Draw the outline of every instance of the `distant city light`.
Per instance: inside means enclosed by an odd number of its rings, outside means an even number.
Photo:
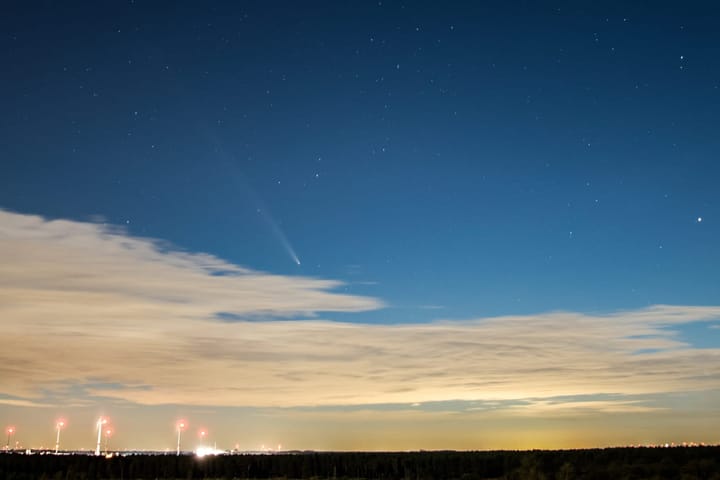
[[[218,448],[208,447],[198,447],[195,452],[196,457],[202,457],[210,455],[218,455],[225,454],[225,451],[217,449]]]

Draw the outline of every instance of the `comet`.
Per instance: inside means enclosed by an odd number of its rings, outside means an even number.
[[[291,259],[296,265],[300,266],[301,262],[297,254],[279,224],[274,218],[260,197],[252,187],[250,183],[233,161],[232,156],[226,153],[219,139],[207,126],[203,126],[202,130],[215,148],[219,162],[229,173],[228,178],[232,179],[239,187],[240,191],[244,192],[246,196],[269,228],[272,234]]]
[[[270,229],[273,235],[282,246],[293,262],[299,266],[301,265],[301,261],[295,251],[284,232],[267,209],[258,209],[258,211]],[[260,204],[260,200],[256,198],[256,203]]]

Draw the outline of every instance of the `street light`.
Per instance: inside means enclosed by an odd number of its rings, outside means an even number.
[[[60,442],[60,434],[61,430],[66,424],[64,420],[63,419],[59,419],[56,423],[56,428],[57,432],[55,450],[55,454],[58,454]]]
[[[179,420],[176,425],[177,433],[177,453],[178,457],[180,454],[180,450],[181,432],[185,429],[187,428],[187,422],[184,420]]]
[[[103,426],[107,424],[109,420],[103,417],[100,417],[97,422],[96,427],[97,425],[97,443],[95,453],[95,455],[99,456],[101,452],[101,437],[103,429]]]
[[[208,432],[204,429],[200,429],[198,433],[200,438],[200,445],[203,446],[204,446],[204,442],[205,438],[206,437]]]
[[[11,436],[16,432],[15,427],[11,426],[10,426],[6,428],[6,434],[7,434],[5,450],[9,450]]]

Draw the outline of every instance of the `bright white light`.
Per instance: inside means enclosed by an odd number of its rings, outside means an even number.
[[[195,452],[196,456],[198,457],[202,457],[210,455],[218,455],[226,453],[222,450],[210,447],[198,447]]]

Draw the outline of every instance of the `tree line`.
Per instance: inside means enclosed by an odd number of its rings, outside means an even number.
[[[0,454],[0,480],[44,480],[233,479],[339,479],[428,480],[453,479],[462,480],[503,479],[507,480],[636,479],[720,480],[720,447],[693,447],[689,448],[625,448],[548,451],[490,451],[464,452],[448,451],[375,453],[371,452],[304,452],[264,455],[243,454],[197,457],[190,455],[118,455],[108,458],[85,455],[28,455],[16,453]]]

